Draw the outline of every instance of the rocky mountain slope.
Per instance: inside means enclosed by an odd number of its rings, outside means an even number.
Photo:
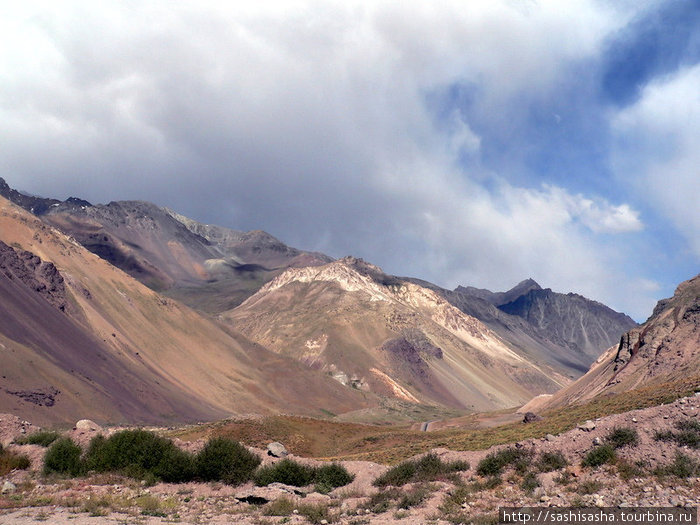
[[[387,275],[377,267],[358,259],[348,257],[322,266],[287,270],[235,309],[224,313],[221,317],[254,341],[281,354],[290,356],[310,366],[324,370],[349,387],[395,397],[412,403],[437,403],[448,406],[480,410],[515,406],[536,393],[553,392],[568,380],[550,366],[534,364],[476,318],[466,315],[430,289]]]
[[[647,387],[680,378],[700,377],[700,275],[679,285],[673,297],[659,301],[652,315],[644,324],[629,331],[621,337],[619,343],[611,347],[597,359],[588,373],[571,385],[554,396],[543,408],[581,402],[598,396],[627,391],[643,385]]]
[[[416,279],[407,280],[433,290],[463,312],[478,319],[525,355],[538,362],[546,363],[573,379],[580,377],[603,351],[619,339],[620,335],[637,325],[632,319],[601,304],[576,294],[560,294],[548,289],[543,289],[532,279],[525,280],[506,292],[493,292],[489,290],[459,286],[452,291]]]
[[[218,418],[237,413],[295,412],[305,414],[339,413],[371,406],[372,396],[347,388],[328,377],[250,342],[245,337],[208,319],[176,301],[162,297],[26,211],[0,197],[0,351],[3,363],[0,379],[0,410],[17,413],[40,422],[63,422],[85,417],[112,422],[186,421]]]
[[[306,266],[327,263],[332,259],[322,254],[307,252],[286,246],[281,241],[262,231],[243,232],[199,223],[167,209],[142,201],[125,201],[94,205],[84,200],[71,197],[65,201],[25,195],[11,188],[0,178],[0,195],[28,210],[75,239],[86,248],[155,290],[163,292],[196,308],[210,312],[222,311],[237,305],[286,268]]]

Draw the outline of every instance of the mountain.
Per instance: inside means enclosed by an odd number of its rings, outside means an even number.
[[[650,318],[643,324],[625,333],[618,343],[604,352],[584,376],[554,396],[544,407],[559,406],[586,401],[598,396],[628,391],[642,386],[649,387],[680,379],[697,377],[700,382],[700,274],[678,286],[673,297],[659,301]]]
[[[430,288],[461,311],[478,319],[523,354],[535,362],[548,364],[572,379],[578,378],[588,370],[593,361],[625,332],[636,325],[632,319],[601,304],[576,294],[560,294],[548,289],[543,289],[532,279],[524,280],[506,292],[493,292],[489,290],[460,286],[452,291],[418,279],[405,279],[411,282]]]
[[[430,289],[386,274],[379,268],[360,259],[347,257],[322,266],[286,270],[237,307],[220,315],[222,319],[254,341],[272,350],[324,371],[350,387],[416,403],[440,404],[451,407],[485,410],[513,406],[531,397],[533,393],[552,392],[569,381],[551,367],[534,364],[477,319],[465,314]]]
[[[215,313],[229,309],[238,304],[286,268],[324,264],[333,259],[322,254],[304,251],[289,247],[263,231],[243,232],[196,222],[165,208],[144,201],[125,201],[94,205],[84,200],[72,197],[64,201],[28,196],[10,188],[4,180],[0,178],[0,195],[40,217],[44,221],[72,237],[89,250],[153,289],[164,293],[200,310]]]
[[[377,402],[374,396],[347,388],[323,374],[252,343],[241,334],[151,290],[35,216],[0,197],[0,350],[3,364],[0,379],[0,412],[16,413],[43,423],[63,423],[86,417],[102,422],[121,423],[181,422],[222,418],[233,414],[285,412],[320,416],[325,411],[339,413],[370,407]]]

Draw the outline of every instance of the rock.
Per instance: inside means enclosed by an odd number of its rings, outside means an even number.
[[[548,496],[545,495],[541,496],[539,501],[542,503],[546,503],[550,501],[552,499]]]
[[[551,442],[555,440],[556,439],[554,435],[550,434],[548,434],[545,436],[545,440],[549,442]]]
[[[594,444],[592,445],[598,446],[603,444],[603,440],[599,437],[595,437],[592,442]]]
[[[683,405],[687,403],[687,400],[685,398],[681,398],[680,400],[679,398],[679,404],[682,404]]]
[[[529,423],[541,420],[541,416],[538,415],[532,412],[526,412],[523,419],[523,423]]]
[[[637,421],[638,421],[636,417],[633,417],[632,420],[633,423],[637,423]]]
[[[583,423],[577,426],[578,429],[586,432],[590,432],[596,428],[596,426],[594,422],[590,420],[588,420]]]
[[[9,481],[5,481],[2,486],[2,488],[0,491],[3,494],[8,494],[14,492],[16,489],[16,485],[13,483]]]
[[[88,419],[83,419],[78,421],[75,425],[75,429],[78,430],[98,432],[102,431],[101,427],[93,421]]]
[[[274,457],[281,458],[285,457],[289,454],[284,445],[278,442],[274,442],[267,445],[267,454]]]

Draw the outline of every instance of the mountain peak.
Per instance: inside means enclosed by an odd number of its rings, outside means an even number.
[[[520,296],[525,294],[532,290],[542,290],[542,288],[535,280],[531,278],[527,278],[519,283],[509,290],[503,293],[509,296]]]

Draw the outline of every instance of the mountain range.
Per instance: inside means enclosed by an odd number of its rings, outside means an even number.
[[[0,178],[0,284],[4,297],[0,310],[0,348],[8,358],[0,386],[0,411],[35,411],[35,420],[64,421],[86,414],[102,421],[190,421],[246,413],[280,411],[311,415],[357,415],[386,406],[431,406],[451,410],[487,410],[518,405],[539,394],[555,392],[582,375],[601,353],[637,324],[628,317],[579,295],[555,293],[527,279],[505,293],[460,286],[451,291],[418,279],[392,276],[368,262],[351,257],[336,260],[323,254],[294,249],[263,231],[243,232],[198,222],[150,203],[133,200],[94,205],[78,197],[62,201],[27,195],[12,189]]]

